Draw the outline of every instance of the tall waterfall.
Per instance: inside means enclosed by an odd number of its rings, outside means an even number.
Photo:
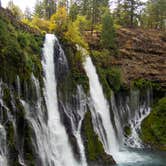
[[[125,143],[130,147],[131,147],[129,142],[133,139],[134,143],[133,147],[136,148],[137,146],[135,145],[141,146],[141,143],[138,135],[138,131],[140,128],[142,120],[149,114],[150,110],[148,107],[142,106],[138,107],[134,113],[130,108],[130,106],[125,103],[119,106],[122,106],[120,107],[117,106],[115,101],[114,94],[112,96],[111,101],[111,105],[114,116],[114,119],[115,125],[113,128],[112,121],[112,120],[110,116],[110,109],[106,99],[105,99],[101,85],[95,68],[89,56],[85,57],[84,67],[87,75],[89,79],[90,88],[91,104],[92,105],[91,110],[93,121],[93,125],[98,135],[104,146],[105,150],[107,153],[112,155],[115,160],[118,164],[129,163],[134,162],[132,161],[141,162],[150,159],[147,157],[145,158],[134,152],[129,151],[123,144],[125,142],[120,142],[122,141],[126,141]],[[126,119],[126,123],[130,123],[132,131],[132,133],[130,137],[126,140],[124,140],[123,128],[123,124],[122,121],[125,121]],[[139,101],[137,101],[137,106],[139,103]],[[126,118],[125,114],[128,115]],[[115,130],[116,127],[117,133]]]
[[[96,70],[92,62],[90,57],[86,57],[84,65],[85,70],[89,79],[90,89],[90,95],[92,99],[92,104],[94,108],[95,109],[91,109],[92,113],[92,116],[95,129],[99,136],[99,137],[103,143],[105,150],[108,154],[114,155],[118,150],[118,145],[116,139],[115,134],[111,120],[109,106],[106,99],[105,98],[103,92],[102,87],[99,81],[98,74],[97,76]]]
[[[50,147],[52,161],[52,165],[57,166],[73,166],[78,165],[75,160],[70,146],[68,141],[68,137],[64,127],[61,123],[60,116],[58,108],[57,95],[56,82],[55,73],[54,68],[55,70],[54,61],[54,46],[55,40],[57,40],[55,36],[47,33],[46,37],[43,52],[44,52],[44,56],[43,61],[42,61],[45,74],[45,81],[44,79],[45,85],[45,96],[46,104],[48,112],[48,125],[49,131],[50,137],[49,135],[50,143]]]

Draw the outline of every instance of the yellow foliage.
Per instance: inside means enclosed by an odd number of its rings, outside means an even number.
[[[67,32],[65,34],[65,38],[71,42],[75,44],[77,44],[87,49],[88,48],[88,44],[85,41],[82,34],[81,35],[81,31],[83,31],[83,28],[86,22],[86,18],[85,20],[84,18],[80,16],[80,17],[77,18],[76,21],[72,22],[69,23]]]
[[[32,20],[32,24],[33,26],[37,26],[40,30],[48,32],[49,30],[49,21],[47,20],[41,19],[37,17],[34,17]]]
[[[22,22],[30,26],[31,27],[38,29],[38,30],[48,32],[49,30],[49,24],[50,24],[48,20],[41,19],[37,17],[33,17],[33,19],[31,20],[26,19],[22,19]]]
[[[65,30],[66,32],[68,20],[68,16],[67,9],[64,7],[59,7],[56,13],[51,16],[50,23],[49,27],[50,31],[57,31],[55,32],[62,34]]]

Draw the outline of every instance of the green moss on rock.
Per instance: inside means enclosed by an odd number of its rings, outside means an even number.
[[[94,132],[92,122],[91,113],[89,112],[87,112],[84,119],[82,126],[82,130],[84,138],[84,142],[87,155],[88,162],[95,165],[95,163],[98,164],[106,166],[109,165],[109,166],[115,163],[112,157],[106,154],[103,147],[102,143],[100,142],[96,133]]]
[[[131,135],[131,127],[128,125],[124,127],[124,135],[127,137]]]
[[[6,16],[5,16],[3,12],[0,12],[0,76],[4,82],[5,82],[9,84],[13,84],[16,79],[16,78],[18,74],[21,80],[25,80],[30,79],[32,71],[34,73],[37,78],[41,79],[42,75],[41,59],[40,57],[42,44],[43,40],[43,36],[39,35],[32,34],[18,29],[14,26],[13,25],[11,20]]]
[[[156,105],[152,108],[152,112],[151,113],[143,122],[141,126],[142,131],[141,136],[142,140],[146,143],[151,145],[152,147],[164,150],[166,150],[166,97],[165,97],[161,99],[160,99]]]

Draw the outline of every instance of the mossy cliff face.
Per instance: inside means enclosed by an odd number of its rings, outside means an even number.
[[[84,140],[85,149],[87,157],[87,158],[89,165],[94,166],[108,166],[116,164],[112,157],[106,154],[103,147],[102,143],[100,142],[98,137],[96,133],[94,131],[92,122],[91,113],[89,112],[87,112],[83,121],[82,128],[82,133]]]
[[[39,34],[35,34],[27,32],[27,30],[23,30],[17,29],[15,25],[13,25],[12,19],[9,19],[7,15],[4,14],[5,10],[3,11],[0,7],[0,61],[0,76],[3,81],[9,83],[9,84],[13,84],[16,79],[17,75],[19,75],[20,79],[25,81],[29,79],[30,79],[32,71],[36,77],[41,79],[42,72],[42,68],[40,60],[41,50],[42,45],[43,41],[43,36]],[[11,18],[15,17],[11,15]],[[18,23],[19,25],[19,20]]]
[[[43,86],[43,81],[41,59],[41,51],[43,40],[43,36],[37,31],[27,27],[17,20],[14,17],[10,12],[4,9],[0,8],[0,85],[1,95],[3,103],[0,103],[0,114],[2,115],[0,119],[0,123],[5,126],[6,134],[8,157],[8,164],[12,166],[19,166],[19,160],[18,156],[21,155],[20,157],[24,159],[25,164],[29,166],[35,166],[38,160],[39,162],[38,156],[35,151],[32,139],[34,135],[32,127],[26,118],[25,111],[24,107],[20,101],[20,97],[27,102],[31,103],[32,107],[35,108],[36,96],[34,86],[32,82],[32,72],[39,81],[40,79],[40,85]]]
[[[19,160],[19,155],[23,155],[20,157],[24,158],[24,160],[26,164],[31,166],[35,166],[36,157],[35,149],[33,145],[32,139],[33,135],[33,131],[26,118],[24,108],[21,102],[20,102],[18,94],[12,86],[9,87],[6,83],[1,83],[0,88],[3,101],[2,105],[0,102],[0,107],[1,119],[0,123],[5,126],[6,134],[6,140],[8,156],[7,155],[8,163],[9,165],[14,166],[19,166]],[[31,95],[32,100],[34,99],[33,95]]]
[[[166,150],[166,97],[160,99],[154,106],[151,113],[143,122],[141,126],[142,134],[141,132],[141,137],[143,141],[147,144],[151,145],[153,147],[151,148],[156,148],[162,150]]]

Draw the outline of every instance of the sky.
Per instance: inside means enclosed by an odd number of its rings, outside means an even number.
[[[35,5],[36,1],[37,0],[13,0],[13,3],[18,6],[19,6],[22,11],[24,11],[26,7],[30,8],[32,11]],[[7,5],[10,0],[1,0],[2,5],[5,9]]]
[[[20,7],[23,12],[27,6],[29,9],[30,7],[31,11],[32,11],[35,5],[36,1],[37,0],[13,0],[14,4],[19,6]],[[1,0],[3,8],[4,7],[5,8],[10,0]],[[148,0],[140,0],[144,2]]]

